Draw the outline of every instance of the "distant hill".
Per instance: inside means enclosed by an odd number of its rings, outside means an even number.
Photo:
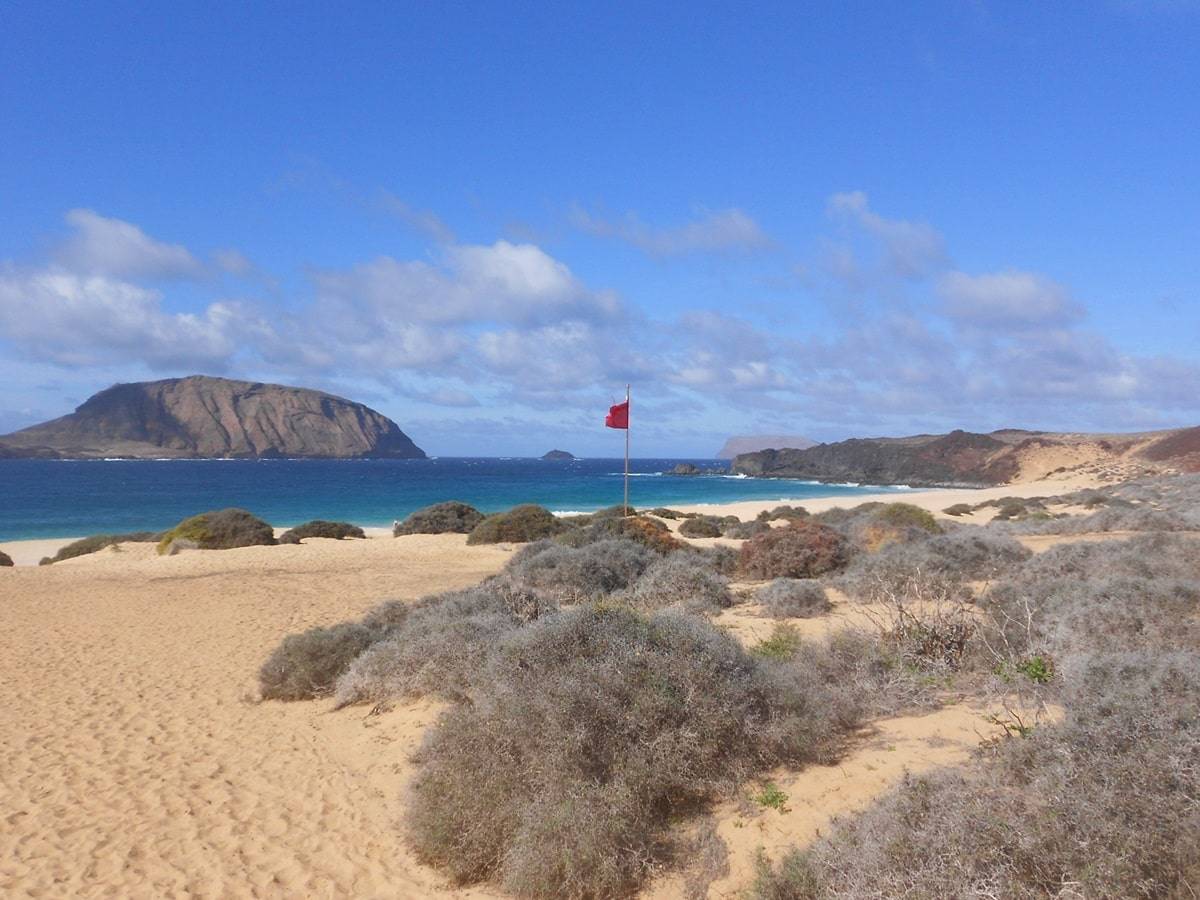
[[[542,460],[557,461],[564,461],[577,459],[574,455],[567,451],[557,449],[553,449],[544,454],[541,458]]]
[[[740,435],[729,437],[715,457],[719,459],[732,459],[736,456],[768,449],[804,449],[814,446],[816,442],[806,437],[795,435]]]
[[[1035,480],[1063,472],[1086,471],[1115,479],[1166,471],[1200,471],[1200,427],[1133,434],[1095,434],[1035,432],[1011,429],[984,434],[955,431],[942,435],[920,435],[898,438],[859,438],[802,449],[770,449],[738,455],[731,464],[731,472],[755,476],[798,478],[818,481],[883,484],[984,486]]]
[[[51,458],[425,458],[425,454],[387,417],[361,404],[318,391],[205,376],[194,376],[160,381],[120,384],[95,394],[69,415],[0,437],[0,458],[28,457]]]

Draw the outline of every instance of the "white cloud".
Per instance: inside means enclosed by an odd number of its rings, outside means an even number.
[[[833,217],[853,222],[883,243],[890,266],[895,273],[906,278],[920,278],[944,264],[945,251],[943,238],[937,230],[925,223],[886,218],[871,210],[866,192],[855,191],[832,195],[828,203],[828,211]]]
[[[0,267],[0,335],[24,355],[69,366],[91,365],[116,361],[141,362],[153,368],[224,368],[236,351],[238,310],[229,304],[213,303],[201,314],[165,312],[159,292],[101,275],[79,275],[61,270],[22,272],[9,265]]]
[[[720,252],[761,250],[771,246],[771,240],[754,219],[742,210],[734,208],[712,211],[701,209],[693,220],[676,227],[656,228],[646,225],[632,212],[621,222],[614,222],[594,216],[580,208],[575,208],[571,215],[572,224],[581,230],[600,237],[614,237],[625,241],[656,257],[680,255],[697,252]]]
[[[118,219],[104,217],[89,209],[74,209],[67,213],[65,219],[75,230],[57,250],[56,257],[63,266],[71,271],[125,278],[200,278],[204,273],[204,266],[184,246],[160,242],[152,238],[135,225]]]
[[[532,244],[514,244],[501,240],[489,246],[462,245],[446,248],[440,266],[424,261],[401,261],[385,256],[348,270],[314,272],[319,302],[357,309],[383,327],[396,322],[458,323],[473,322],[529,322],[550,321],[569,316],[586,318],[609,317],[618,313],[621,305],[612,294],[587,290],[563,264]]]
[[[1036,273],[1014,270],[972,276],[959,271],[944,272],[937,281],[937,290],[942,300],[944,313],[955,322],[981,327],[1022,328],[1062,324],[1079,319],[1082,315],[1082,308],[1072,300],[1066,288],[1051,279]]]

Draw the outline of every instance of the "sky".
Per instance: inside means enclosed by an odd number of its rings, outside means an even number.
[[[1135,431],[1200,423],[1200,0],[1092,0],[1088,2],[568,3],[17,3],[0,8],[0,434],[67,413],[94,392],[117,382],[205,374],[322,388],[387,413],[431,455],[537,455],[554,446],[587,456],[620,456],[624,435],[603,428],[603,413],[632,383],[634,456],[711,456],[729,434],[803,434],[817,440],[964,429]]]

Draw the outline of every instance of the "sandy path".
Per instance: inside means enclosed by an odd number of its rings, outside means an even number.
[[[0,579],[0,678],[5,698],[0,710],[0,816],[0,894],[7,897],[430,896],[442,894],[443,879],[408,858],[397,839],[398,791],[406,775],[407,753],[436,709],[419,705],[367,722],[361,711],[329,716],[327,703],[246,703],[257,667],[282,634],[358,615],[383,597],[406,597],[476,582],[500,567],[509,554],[497,547],[466,548],[458,535],[402,539],[262,548],[155,558],[149,548],[133,547],[40,569],[7,570]]]

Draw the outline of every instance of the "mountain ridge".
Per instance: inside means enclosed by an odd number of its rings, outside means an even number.
[[[289,386],[197,375],[178,378],[118,384],[96,393],[70,414],[0,437],[0,458],[96,459],[101,458],[425,458],[425,454],[391,419],[362,404],[320,391]]]

